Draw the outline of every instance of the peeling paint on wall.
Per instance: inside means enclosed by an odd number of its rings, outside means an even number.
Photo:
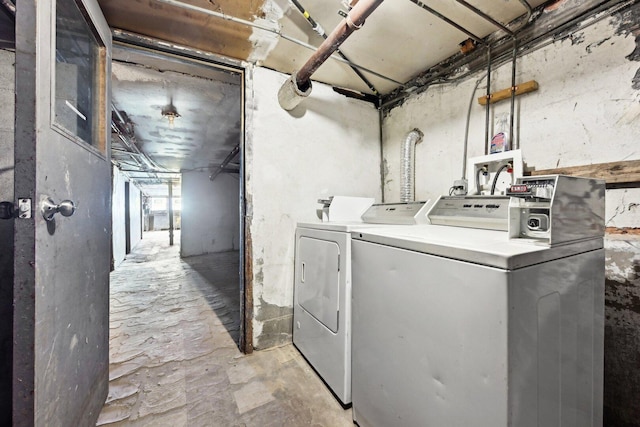
[[[606,227],[627,228],[631,228],[640,226],[640,189],[614,189],[607,192],[605,222]]]
[[[252,272],[254,307],[253,327],[254,347],[263,348],[291,342],[296,222],[316,222],[317,198],[333,195],[364,196],[381,200],[379,129],[377,125],[379,113],[371,104],[343,97],[326,85],[314,83],[314,96],[308,99],[291,114],[280,108],[275,94],[287,76],[264,68],[251,67],[249,72],[252,83],[247,89],[246,106],[252,119],[247,121],[248,131],[245,146],[247,213],[252,239]]]
[[[250,56],[253,49],[251,38],[252,33],[251,28],[223,19],[150,0],[146,1],[116,0],[99,0],[100,7],[111,27],[133,32],[210,52],[215,52],[228,57],[245,60]],[[262,16],[262,0],[194,0],[187,3],[239,18],[252,21]]]
[[[606,264],[605,351],[605,425],[616,426],[636,426],[640,416],[640,375],[638,371],[640,364],[640,238],[632,236],[609,236],[606,240]]]
[[[253,51],[247,59],[250,62],[259,64],[268,57],[269,53],[275,48],[279,40],[279,36],[273,33],[269,33],[260,29],[254,28],[249,39],[253,47]],[[279,20],[285,15],[283,10],[274,0],[266,0],[263,5],[260,13],[254,21],[257,24],[270,28],[279,29]]]
[[[615,15],[613,24],[617,27],[615,35],[631,36],[629,35],[635,36],[635,49],[628,55],[626,57],[629,61],[640,62],[640,6],[636,5],[622,12]],[[632,87],[636,90],[640,90],[640,67],[632,79]]]
[[[600,46],[611,39],[611,37],[607,37],[599,41],[587,45],[585,49],[589,54],[593,52],[593,49],[598,47]]]
[[[293,332],[293,308],[288,306],[284,307],[268,303],[260,296],[257,312],[255,314],[255,320],[260,323],[260,333],[255,342],[254,347],[258,350],[280,345],[290,340]]]

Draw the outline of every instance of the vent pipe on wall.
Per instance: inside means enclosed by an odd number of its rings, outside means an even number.
[[[384,0],[359,0],[337,27],[331,32],[318,49],[297,72],[293,73],[289,79],[288,78],[278,92],[278,100],[282,108],[289,111],[293,109],[306,97],[311,93],[312,87],[310,77],[341,45],[354,31],[361,28],[367,18]]]
[[[414,181],[415,175],[414,170],[415,160],[414,158],[415,146],[422,141],[424,134],[417,127],[408,133],[402,145],[401,150],[401,202],[406,203],[415,201],[415,194]]]

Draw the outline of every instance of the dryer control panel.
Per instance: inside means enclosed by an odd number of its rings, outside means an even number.
[[[363,223],[382,224],[388,224],[409,225],[427,223],[426,215],[429,205],[429,200],[423,201],[403,203],[395,203],[373,204],[362,216]]]

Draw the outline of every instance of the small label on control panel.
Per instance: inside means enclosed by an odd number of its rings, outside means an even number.
[[[529,187],[526,185],[519,184],[521,185],[513,185],[508,189],[508,193],[528,193],[529,191]]]

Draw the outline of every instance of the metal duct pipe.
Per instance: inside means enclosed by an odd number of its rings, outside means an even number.
[[[306,63],[285,82],[278,92],[278,100],[282,108],[286,110],[291,110],[297,106],[301,101],[311,93],[312,87],[310,77],[341,45],[354,31],[362,27],[366,19],[384,0],[360,0],[349,12],[346,17],[329,35],[320,46],[316,52],[308,59]]]
[[[416,128],[408,133],[402,145],[401,150],[401,202],[406,203],[415,201],[414,174],[414,158],[415,146],[422,141],[424,134],[418,129]]]

